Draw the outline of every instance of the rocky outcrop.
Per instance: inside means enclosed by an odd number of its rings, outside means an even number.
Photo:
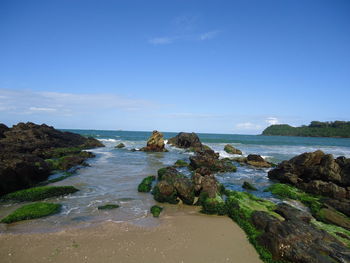
[[[197,134],[193,133],[180,132],[179,134],[174,137],[169,139],[167,143],[176,147],[186,149],[190,149],[194,151],[199,151],[203,150],[203,146]]]
[[[267,162],[264,158],[259,155],[254,154],[250,154],[246,157],[239,157],[231,158],[231,160],[238,162],[238,163],[250,165],[259,168],[269,168],[275,166],[273,163]]]
[[[210,149],[206,149],[196,153],[196,155],[190,157],[190,166],[191,166],[193,170],[195,170],[199,168],[206,168],[210,170],[212,172],[236,172],[236,168],[229,159],[219,159],[219,154]]]
[[[311,216],[307,213],[296,209],[285,204],[279,204],[275,210],[275,212],[281,215],[286,220],[282,221],[266,212],[260,211],[255,211],[252,215],[252,223],[258,230],[264,232],[258,238],[258,243],[269,250],[275,260],[284,260],[290,262],[315,263],[320,262],[328,263],[335,262],[350,262],[350,250],[342,243],[326,232],[317,228],[310,222]]]
[[[163,134],[157,131],[153,131],[152,135],[151,136],[148,140],[147,142],[147,146],[140,149],[140,151],[151,152],[166,152],[165,145],[164,141]]]
[[[224,151],[226,151],[228,153],[233,154],[242,155],[242,154],[241,150],[238,149],[229,144],[227,144],[226,146],[225,144]]]
[[[278,165],[275,169],[269,171],[269,178],[275,180],[293,185],[305,191],[310,193],[329,197],[337,199],[350,199],[350,159],[343,157],[334,158],[331,154],[326,154],[319,150],[311,153],[304,153],[295,157],[288,161],[284,161]]]
[[[119,144],[115,146],[115,148],[120,149],[125,147],[125,144],[123,143],[119,143]]]
[[[80,135],[69,132],[62,132],[44,124],[40,125],[28,122],[29,123],[19,123],[8,129],[5,125],[0,125],[0,195],[30,187],[41,181],[46,180],[52,169],[51,164],[60,164],[67,168],[77,164],[82,164],[84,160],[93,156],[91,153],[81,151],[81,149],[100,147],[104,146],[99,141],[93,138],[86,138]],[[51,162],[47,162],[43,159],[50,159]]]

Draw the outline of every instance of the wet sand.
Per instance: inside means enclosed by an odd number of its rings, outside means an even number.
[[[123,262],[127,263],[136,262],[165,262],[170,263],[174,262],[205,263],[225,262],[254,263],[262,262],[254,249],[249,243],[244,233],[232,220],[227,217],[201,215],[197,210],[184,208],[186,209],[173,211],[168,209],[159,217],[160,225],[153,227],[145,227],[124,223],[107,222],[93,227],[83,228],[66,229],[59,232],[49,233],[21,234],[0,234],[0,258],[2,263],[12,262],[17,263],[63,262],[67,263],[74,262],[97,262],[110,263]]]

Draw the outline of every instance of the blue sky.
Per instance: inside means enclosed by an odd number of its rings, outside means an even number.
[[[116,1],[67,0],[35,1],[0,0],[0,122],[11,125],[20,121],[30,121],[49,124],[59,128],[83,128],[106,129],[180,131],[257,134],[270,124],[287,123],[294,125],[306,124],[313,120],[350,120],[350,0],[310,0],[178,1]]]

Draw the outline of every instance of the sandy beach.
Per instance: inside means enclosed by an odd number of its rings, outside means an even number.
[[[247,240],[243,231],[228,217],[202,215],[194,208],[184,207],[175,211],[167,208],[159,219],[160,225],[153,227],[143,227],[126,223],[107,222],[93,227],[83,228],[64,229],[59,232],[49,233],[19,234],[0,234],[0,257],[2,263],[21,262],[31,263],[48,262],[124,262],[128,263],[135,262],[199,262],[204,263],[225,262],[256,263],[261,262],[256,252]]]

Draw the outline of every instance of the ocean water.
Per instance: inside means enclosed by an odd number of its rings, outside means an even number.
[[[149,214],[149,209],[155,202],[151,194],[137,192],[137,186],[143,178],[149,175],[156,175],[158,169],[172,164],[179,159],[187,160],[192,153],[167,145],[168,153],[157,153],[132,152],[131,149],[144,147],[151,132],[118,131],[80,130],[68,130],[87,136],[91,136],[100,140],[106,147],[88,150],[94,153],[97,157],[88,160],[90,167],[80,167],[73,176],[51,185],[73,185],[81,191],[68,196],[56,198],[51,198],[45,201],[63,204],[63,209],[59,214],[39,219],[24,221],[8,225],[0,224],[0,232],[27,232],[56,231],[66,227],[83,227],[93,225],[105,221],[112,221],[116,222],[125,221],[136,224],[145,225],[155,225],[159,223],[159,219],[155,219]],[[334,138],[318,138],[267,136],[216,134],[198,134],[203,143],[220,153],[220,158],[231,157],[235,156],[226,153],[223,149],[228,142],[242,151],[243,155],[254,154],[260,154],[268,160],[277,163],[291,158],[296,155],[306,152],[314,151],[319,149],[335,156],[343,156],[350,157],[350,139]],[[244,181],[248,181],[255,185],[259,190],[253,194],[275,201],[279,201],[268,193],[262,191],[272,183],[267,177],[268,169],[259,169],[237,164],[237,173],[223,173],[217,174],[218,180],[231,190],[245,191],[241,186]],[[23,204],[13,203],[1,203],[0,208],[0,219]],[[120,208],[104,211],[98,210],[97,207],[109,203],[119,204]],[[121,150],[113,148],[121,141],[127,146]],[[171,138],[177,134],[164,132],[165,139]],[[187,174],[186,168],[181,171]],[[54,174],[51,179],[60,175]]]

